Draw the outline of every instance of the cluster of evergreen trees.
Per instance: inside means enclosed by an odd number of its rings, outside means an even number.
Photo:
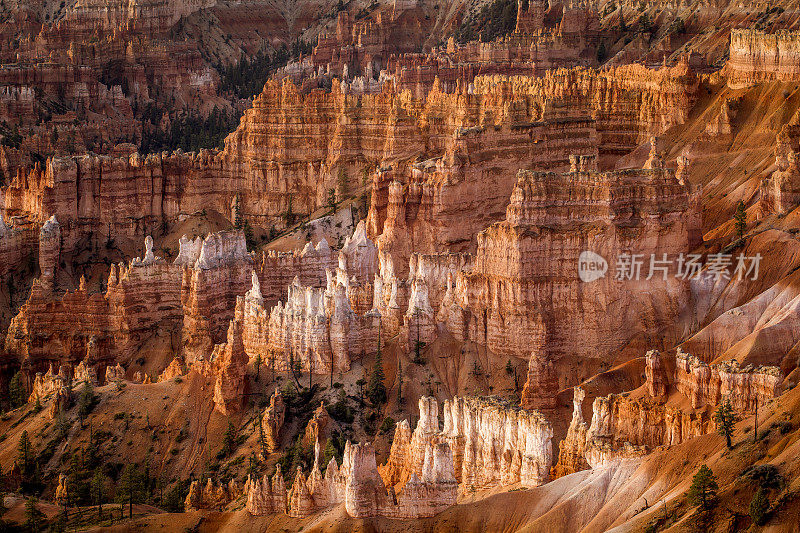
[[[215,106],[207,118],[194,111],[184,112],[172,121],[168,131],[160,130],[159,125],[163,112],[156,108],[150,108],[142,118],[145,123],[140,151],[144,153],[152,153],[167,150],[181,149],[186,152],[195,151],[205,148],[222,148],[226,136],[237,127],[240,117],[236,111],[232,110],[221,109]]]
[[[313,45],[309,42],[297,38],[290,47],[284,44],[271,54],[261,50],[249,58],[243,54],[237,63],[227,66],[216,66],[221,78],[220,85],[220,91],[240,99],[247,99],[259,94],[270,75],[276,70],[286,65],[290,60],[299,58],[301,54],[306,55],[312,53]]]
[[[492,3],[484,6],[476,15],[465,17],[461,25],[454,31],[454,39],[461,44],[480,38],[481,42],[488,42],[511,33],[515,30],[517,15],[517,0],[496,0]]]

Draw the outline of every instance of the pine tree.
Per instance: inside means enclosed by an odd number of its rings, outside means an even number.
[[[606,49],[604,42],[601,41],[598,47],[596,52],[596,56],[598,63],[603,63],[605,60],[607,52]]]
[[[83,428],[83,423],[86,416],[90,413],[94,406],[95,401],[95,397],[92,385],[87,380],[83,386],[79,402],[78,410],[81,421],[81,425]]]
[[[361,378],[359,378],[356,382],[357,387],[358,385],[359,391],[359,401],[362,405],[364,402],[364,386],[367,383],[365,379]]]
[[[397,402],[397,406],[400,410],[403,401],[402,394],[403,377],[402,372],[402,365],[398,357],[398,383]]]
[[[376,355],[375,361],[374,361],[368,389],[368,395],[371,401],[375,406],[386,401],[386,391],[384,383],[384,375],[382,361],[382,356],[380,350]]]
[[[102,504],[104,500],[104,493],[106,478],[100,467],[97,467],[94,472],[91,484],[92,498],[98,507],[98,519],[102,519]]]
[[[336,198],[336,192],[334,188],[328,189],[327,198],[327,202],[328,208],[329,206],[335,215],[338,206]]]
[[[137,471],[137,465],[132,464],[128,464],[125,468],[120,479],[120,484],[117,493],[117,501],[121,503],[127,503],[129,508],[129,516],[132,517],[132,504],[141,501],[141,496],[143,492],[142,480]]]
[[[236,447],[236,429],[233,424],[229,420],[227,429],[224,435],[223,446],[223,452],[225,456],[231,455]]]
[[[749,505],[749,514],[754,524],[758,525],[762,525],[766,522],[767,514],[770,504],[767,496],[763,488],[759,487],[752,499]]]
[[[746,211],[744,202],[740,200],[737,205],[736,210],[734,216],[735,228],[735,232],[737,239],[743,239],[747,226]]]
[[[26,402],[25,388],[22,382],[22,375],[18,370],[14,375],[10,381],[9,386],[9,396],[12,408],[16,408],[25,404]]]
[[[732,436],[737,417],[731,406],[729,398],[725,402],[720,405],[715,413],[714,418],[717,428],[718,433],[726,438],[727,447],[732,449]]]
[[[21,474],[23,489],[28,490],[34,479],[36,472],[36,468],[35,453],[27,431],[23,431],[20,437],[17,449],[17,457],[16,461]]]
[[[293,225],[295,216],[293,210],[293,195],[289,194],[287,201],[287,209],[284,215],[285,224],[288,227]]]
[[[333,441],[330,437],[326,442],[325,447],[323,451],[323,462],[326,466],[329,463],[331,458],[335,458],[337,454],[337,450]]]
[[[260,367],[262,363],[262,360],[260,352],[256,357],[254,363],[256,368],[256,372],[255,381],[258,382],[260,377]]]
[[[718,488],[719,488],[715,476],[709,467],[703,464],[693,478],[690,488],[687,495],[689,503],[696,506],[700,506],[701,510],[704,511],[708,509],[715,499]]]
[[[37,507],[38,499],[34,497],[30,497],[26,502],[25,508],[26,528],[31,532],[37,532],[41,530],[41,523],[44,515]]]
[[[261,415],[259,413],[256,418],[258,426],[258,441],[260,449],[263,457],[266,458],[268,454],[266,439]]]

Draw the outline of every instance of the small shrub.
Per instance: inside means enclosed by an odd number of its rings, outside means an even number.
[[[763,525],[766,521],[767,515],[769,508],[769,501],[763,488],[759,487],[749,505],[749,514],[754,524],[759,525]]]
[[[379,430],[380,433],[388,433],[393,430],[396,424],[395,420],[391,417],[387,416],[380,425]]]

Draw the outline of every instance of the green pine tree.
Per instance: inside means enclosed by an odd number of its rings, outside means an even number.
[[[36,454],[27,431],[23,431],[18,442],[16,463],[19,468],[21,476],[21,484],[23,492],[29,492],[35,490],[38,484],[38,470],[36,460]]]
[[[336,192],[334,188],[328,189],[327,198],[327,205],[335,215],[338,205],[336,197]]]
[[[717,492],[719,488],[715,476],[709,467],[703,464],[693,478],[687,497],[690,504],[695,506],[699,506],[702,511],[707,510],[715,500]]]
[[[132,504],[141,502],[144,489],[141,477],[137,470],[139,465],[128,464],[123,471],[117,491],[116,496],[118,502],[123,504],[127,503],[129,510],[129,516],[133,517]]]
[[[82,426],[84,420],[94,407],[96,399],[92,385],[88,381],[84,382],[79,401],[78,410]]]
[[[26,399],[25,388],[22,382],[22,377],[21,372],[17,371],[9,382],[9,396],[12,408],[20,407],[26,403]]]
[[[382,356],[380,351],[378,351],[373,365],[368,388],[368,395],[371,401],[375,406],[386,401],[386,389],[384,383],[384,375],[382,361]]]
[[[337,455],[337,450],[333,441],[331,438],[327,439],[325,447],[323,451],[323,455],[322,459],[325,466],[329,463],[331,458],[335,458]]]
[[[105,496],[105,490],[106,476],[102,473],[102,468],[99,467],[95,469],[91,484],[92,499],[98,507],[98,519],[102,519],[102,506]]]
[[[34,497],[31,497],[27,499],[25,507],[25,516],[26,520],[25,524],[28,531],[35,533],[40,531],[42,527],[42,522],[44,515],[37,507],[38,499]]]
[[[752,499],[749,505],[749,514],[754,524],[758,525],[762,525],[766,522],[767,514],[770,505],[769,500],[763,488],[759,487]]]
[[[732,436],[737,419],[737,417],[731,406],[729,399],[726,399],[718,408],[714,415],[714,421],[715,421],[718,433],[726,438],[727,447],[732,449]]]
[[[236,447],[237,438],[235,426],[229,420],[227,429],[224,435],[223,446],[223,452],[226,457],[232,454]]]
[[[736,210],[734,216],[735,232],[737,239],[742,239],[744,235],[747,228],[747,219],[746,210],[744,202],[740,200],[737,205]]]

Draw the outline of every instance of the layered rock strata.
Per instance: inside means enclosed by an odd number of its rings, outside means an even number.
[[[800,32],[783,30],[772,33],[750,28],[731,30],[729,57],[724,70],[729,88],[742,88],[769,81],[791,82],[800,79]]]
[[[265,447],[269,452],[273,452],[277,450],[280,442],[280,433],[285,419],[286,411],[286,407],[280,392],[276,389],[270,398],[270,403],[265,409],[261,421],[261,430],[263,433],[263,437],[260,434],[259,438],[263,438]]]
[[[588,428],[584,420],[581,407],[585,394],[581,388],[575,387],[573,416],[566,438],[560,444],[559,462],[553,470],[555,476],[565,475],[588,467],[599,467],[621,457],[642,455],[659,446],[673,446],[715,430],[712,410],[723,401],[730,400],[732,408],[739,413],[751,412],[780,394],[783,377],[778,367],[740,367],[736,361],[732,361],[709,365],[677,349],[674,368],[666,363],[658,351],[652,350],[646,354],[646,384],[637,391],[598,397],[593,402],[591,423]],[[681,397],[688,398],[691,408],[682,407],[687,401]]]
[[[588,468],[588,464],[585,457],[586,435],[588,430],[588,426],[583,417],[582,406],[585,396],[585,390],[580,387],[573,387],[573,412],[566,436],[559,444],[559,455],[557,464],[553,468],[552,473],[555,478],[570,474]]]
[[[783,376],[779,367],[752,366],[740,367],[736,360],[726,361],[716,364],[708,364],[689,354],[684,353],[678,348],[676,355],[676,366],[674,382],[676,389],[689,399],[693,408],[717,405],[726,400],[730,401],[733,408],[739,412],[751,412],[780,394]]]
[[[432,186],[408,197],[412,204],[431,205],[423,210],[433,229],[420,228],[420,243],[431,237],[450,244],[468,241],[479,228],[502,217],[502,207],[514,183],[513,172],[518,168],[564,168],[571,153],[592,155],[600,145],[600,156],[629,151],[649,136],[685,120],[697,83],[685,67],[652,71],[639,67],[622,67],[604,72],[580,69],[551,72],[540,78],[478,76],[473,84],[448,94],[435,87],[424,97],[416,98],[387,86],[379,95],[346,95],[335,82],[330,92],[315,90],[303,95],[293,83],[268,82],[222,150],[124,157],[96,156],[58,157],[32,169],[19,169],[4,191],[4,210],[9,216],[24,215],[40,223],[54,214],[63,226],[65,249],[72,251],[82,236],[90,235],[101,245],[111,236],[144,236],[202,209],[214,210],[233,219],[232,207],[238,197],[242,217],[262,226],[283,225],[290,201],[296,214],[310,213],[326,203],[328,193],[343,175],[354,189],[365,165],[396,164],[401,177],[413,173],[404,163],[422,153],[445,154],[443,162],[419,165],[412,189],[433,178]],[[464,202],[478,186],[488,193],[486,205],[472,210],[488,214],[474,225],[459,231],[453,217],[469,208]],[[484,188],[484,177],[498,175],[498,169],[506,169],[498,187]],[[382,231],[383,219],[380,213],[370,230],[373,236]]]
[[[699,212],[687,185],[676,178],[675,172],[662,168],[605,172],[594,170],[590,161],[580,160],[572,172],[560,174],[521,171],[503,222],[494,224],[479,234],[474,270],[459,274],[437,316],[455,338],[484,344],[496,354],[526,358],[533,354],[554,361],[562,357],[576,357],[589,365],[610,356],[639,335],[647,335],[670,328],[678,311],[688,303],[690,296],[688,283],[676,277],[674,267],[655,271],[650,277],[647,270],[653,259],[673,258],[693,247],[699,225]],[[599,277],[582,281],[579,275],[580,261],[588,253],[596,254]],[[558,389],[574,384],[569,374],[561,374]],[[626,267],[625,259],[629,257],[631,268]],[[569,317],[569,323],[562,323],[562,317]]]
[[[256,477],[254,478],[249,475],[245,484],[244,489],[246,500],[245,508],[251,515],[263,515],[275,513],[284,513],[287,509],[287,493],[281,469],[280,464],[276,464],[276,472],[272,478],[268,478],[266,474],[260,479]]]

